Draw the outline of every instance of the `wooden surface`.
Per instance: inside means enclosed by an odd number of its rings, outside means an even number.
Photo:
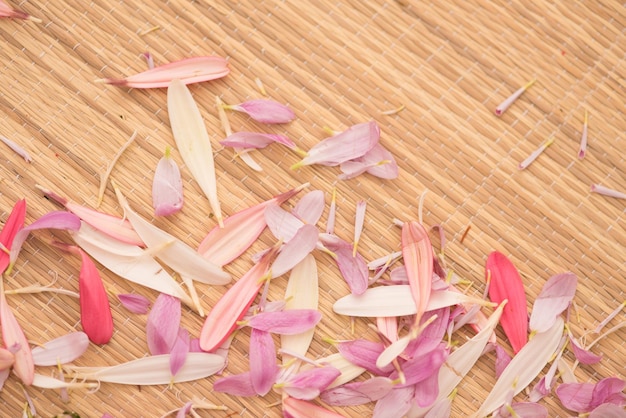
[[[0,221],[4,221],[16,199],[28,199],[27,224],[56,207],[33,187],[39,183],[88,206],[95,206],[100,174],[135,129],[140,134],[112,172],[137,211],[151,219],[150,193],[153,171],[166,145],[174,145],[167,114],[165,90],[132,90],[94,83],[95,78],[128,76],[147,67],[140,54],[151,51],[157,64],[197,55],[220,55],[229,59],[231,74],[222,80],[190,86],[213,141],[223,213],[228,215],[305,182],[328,193],[338,187],[338,236],[352,240],[355,203],[367,198],[367,219],[359,250],[368,261],[399,249],[399,232],[392,219],[417,219],[418,197],[428,188],[424,206],[424,224],[444,226],[448,243],[445,250],[448,267],[475,284],[472,291],[482,293],[485,255],[496,248],[509,256],[521,272],[531,305],[546,279],[559,272],[572,271],[580,278],[572,330],[578,335],[594,327],[626,298],[625,201],[589,193],[592,182],[626,192],[625,130],[626,8],[617,1],[398,1],[322,0],[313,2],[249,1],[31,1],[10,3],[42,19],[42,24],[0,19],[0,134],[20,143],[35,159],[30,165],[0,143]],[[217,143],[224,136],[214,105],[217,94],[228,104],[261,97],[254,79],[259,78],[272,99],[289,104],[298,118],[288,125],[262,126],[239,114],[228,114],[234,129],[285,134],[306,150],[325,137],[324,126],[339,130],[374,118],[381,127],[383,145],[392,151],[400,166],[400,177],[392,182],[365,175],[349,181],[337,181],[338,168],[313,166],[291,171],[298,156],[276,145],[253,154],[264,170],[255,173]],[[106,411],[116,417],[156,417],[182,405],[194,395],[228,407],[229,412],[200,412],[200,416],[280,417],[277,394],[251,400],[212,393],[212,378],[172,387],[126,387],[104,383],[96,393],[72,391],[69,404],[63,404],[56,392],[27,388],[41,416],[48,417],[67,409],[86,417],[98,417]],[[77,301],[67,296],[40,294],[8,297],[33,345],[80,328]],[[12,274],[4,280],[7,289],[57,280],[54,286],[77,290],[78,260],[47,246],[35,236],[28,239]],[[336,352],[322,338],[375,337],[359,319],[351,336],[349,319],[332,314],[332,302],[349,292],[330,257],[315,253],[320,272],[320,299],[323,316],[309,354],[314,358]],[[77,365],[110,365],[146,355],[145,316],[129,314],[111,295],[116,332],[107,346],[92,346]],[[153,222],[195,247],[215,224],[209,216],[209,205],[175,151],[183,172],[186,204],[180,214]],[[605,357],[599,365],[579,367],[575,373],[580,381],[594,381],[613,375],[624,377],[625,333],[623,329],[598,344],[593,351]],[[459,387],[453,417],[477,409],[493,382],[493,353],[484,357]],[[0,416],[20,417],[25,394],[13,375],[0,394]],[[232,347],[227,374],[247,370],[247,334],[240,333]],[[129,284],[103,269],[103,276],[112,293],[138,292],[154,300],[156,293]],[[500,119],[493,114],[497,104],[534,77],[538,81]],[[248,254],[225,268],[237,278],[251,266],[249,255],[273,243],[267,232]],[[519,172],[517,165],[551,135],[556,142],[527,169]],[[585,109],[589,112],[589,153],[582,161],[577,156]],[[207,310],[226,289],[200,286]],[[110,185],[100,209],[122,215]],[[347,416],[371,416],[372,405],[335,409]],[[185,311],[182,323],[197,337],[202,319]],[[276,279],[269,296],[278,300],[284,291],[286,278]],[[554,416],[568,416],[554,399],[543,400]],[[407,108],[391,116],[381,113],[403,105]],[[471,225],[463,244],[460,236]]]

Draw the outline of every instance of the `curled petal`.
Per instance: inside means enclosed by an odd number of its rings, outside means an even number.
[[[226,76],[229,72],[228,64],[225,59],[217,56],[199,56],[180,60],[156,67],[132,76],[121,79],[108,78],[97,81],[124,87],[139,88],[167,88],[174,79],[178,79],[184,84],[189,84],[212,80]]]
[[[169,147],[166,148],[165,155],[159,161],[155,170],[152,187],[152,194],[153,206],[156,216],[168,216],[181,210],[183,206],[183,186],[180,171],[178,166],[171,156]]]
[[[549,146],[553,144],[554,140],[554,136],[545,141],[523,161],[519,164],[518,169],[522,170],[526,168],[536,160]]]
[[[584,122],[578,154],[579,159],[583,159],[586,155],[587,148],[588,126],[588,113],[586,109],[585,111]]]
[[[572,337],[570,337],[570,342],[572,349],[573,353],[578,361],[583,364],[596,364],[602,360],[602,356],[594,354],[580,346],[578,342]]]
[[[287,123],[295,119],[295,113],[288,107],[275,101],[264,99],[257,99],[248,101],[236,105],[224,106],[228,109],[246,113],[253,119],[259,122],[269,124],[278,124]]]
[[[369,282],[369,274],[367,264],[363,258],[359,253],[354,253],[353,245],[335,236],[331,236],[327,234],[323,234],[320,238],[326,247],[336,255],[336,262],[342,276],[348,285],[353,295],[361,295],[367,290]],[[375,315],[378,316],[387,316],[385,315]]]
[[[329,366],[302,371],[284,383],[283,390],[290,396],[298,399],[311,400],[315,398],[337,378],[342,374],[336,367]]]
[[[179,299],[162,293],[157,298],[147,318],[146,331],[147,342],[149,350],[152,355],[169,354],[178,336],[180,326],[181,314],[181,303]]]

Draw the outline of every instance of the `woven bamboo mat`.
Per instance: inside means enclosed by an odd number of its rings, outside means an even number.
[[[399,249],[399,232],[392,219],[417,219],[419,196],[428,188],[424,206],[424,224],[444,226],[447,238],[446,259],[449,267],[475,284],[471,291],[482,293],[485,256],[495,248],[510,256],[523,275],[530,304],[552,274],[570,270],[580,277],[573,328],[577,335],[591,329],[626,298],[625,201],[589,193],[592,182],[626,191],[625,137],[626,9],[615,1],[510,1],[320,0],[315,2],[249,1],[27,1],[10,3],[44,20],[41,24],[0,19],[0,134],[20,143],[35,159],[30,165],[0,144],[0,221],[4,221],[15,200],[26,197],[28,204],[27,224],[55,207],[34,188],[38,182],[82,204],[95,207],[100,173],[135,129],[139,138],[120,159],[112,174],[140,213],[151,219],[150,194],[153,171],[167,144],[174,145],[167,114],[165,90],[129,90],[92,82],[97,78],[126,76],[146,69],[141,54],[150,50],[157,64],[197,55],[217,54],[229,58],[231,74],[222,80],[190,86],[214,143],[222,211],[228,215],[305,182],[328,193],[337,186],[339,212],[336,234],[351,241],[355,203],[367,198],[368,210],[360,251],[368,261]],[[217,143],[224,135],[215,110],[215,95],[232,104],[261,96],[254,79],[260,79],[270,98],[291,105],[298,118],[288,125],[264,127],[239,114],[229,114],[234,131],[255,130],[287,135],[306,150],[325,137],[324,126],[340,129],[374,118],[382,128],[381,142],[396,156],[402,174],[392,182],[365,175],[349,181],[337,181],[338,168],[310,166],[296,171],[288,169],[299,157],[275,145],[253,154],[264,170],[255,173]],[[212,393],[213,378],[172,387],[128,387],[105,384],[95,393],[72,391],[69,404],[63,404],[56,392],[27,389],[44,418],[68,409],[87,417],[98,417],[106,411],[117,417],[158,417],[196,395],[229,408],[229,412],[205,412],[203,416],[280,417],[278,394],[248,400]],[[31,342],[40,343],[80,327],[77,301],[69,297],[41,294],[8,297]],[[28,239],[13,274],[5,280],[8,289],[39,283],[76,290],[79,261],[49,247],[35,236]],[[374,337],[364,321],[358,320],[351,335],[349,319],[332,314],[331,303],[349,292],[330,257],[318,253],[322,319],[309,353],[313,358],[336,352],[322,338]],[[80,365],[111,365],[146,355],[145,316],[131,315],[111,296],[116,331],[110,344],[90,347]],[[195,247],[215,224],[197,184],[183,167],[186,205],[179,215],[152,221]],[[493,353],[484,357],[460,386],[452,415],[460,416],[477,409],[493,383]],[[593,381],[612,375],[624,377],[625,335],[623,330],[600,342],[594,351],[605,357],[599,365],[579,367],[575,373],[580,381]],[[22,416],[23,389],[13,376],[0,394],[0,417]],[[241,332],[234,342],[227,371],[235,373],[247,370],[247,335]],[[533,78],[538,80],[500,119],[492,111],[504,98]],[[116,293],[136,292],[155,300],[155,292],[133,286],[104,270],[105,283]],[[248,254],[225,268],[237,278],[251,266],[248,256],[273,242],[266,233]],[[556,141],[527,170],[518,171],[517,164],[552,135]],[[585,109],[589,112],[589,153],[582,162],[577,155]],[[200,287],[207,310],[226,289]],[[347,416],[371,416],[372,404],[360,407],[335,409]],[[182,323],[196,336],[203,320],[187,311]],[[121,215],[110,186],[100,209]],[[554,417],[569,415],[551,398],[544,401]],[[275,281],[269,297],[280,299],[287,278]],[[389,115],[381,113],[405,105],[404,111]]]

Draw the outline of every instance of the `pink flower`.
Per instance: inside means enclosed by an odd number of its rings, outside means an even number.
[[[224,105],[224,108],[241,112],[248,114],[253,119],[259,122],[269,124],[278,124],[287,123],[295,119],[295,114],[291,109],[284,105],[271,100],[261,99],[247,101],[234,105]]]
[[[108,78],[96,80],[98,82],[116,85],[123,87],[140,88],[165,88],[169,86],[172,80],[178,79],[185,85],[216,79],[226,76],[230,71],[228,67],[228,62],[223,58],[216,56],[202,56],[196,57],[188,58],[162,65],[123,79]]]

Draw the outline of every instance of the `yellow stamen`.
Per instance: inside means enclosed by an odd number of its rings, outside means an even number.
[[[262,95],[266,96],[268,95],[260,78],[256,77],[258,78],[255,78],[255,82],[259,90]]]
[[[526,90],[532,86],[537,80],[538,79],[534,78],[525,85],[524,86],[524,90]]]

